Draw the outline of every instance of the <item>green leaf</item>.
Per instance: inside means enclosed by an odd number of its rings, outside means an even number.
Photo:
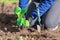
[[[22,26],[24,21],[25,20],[21,17],[22,18],[18,18],[17,21],[17,25]]]
[[[21,8],[17,6],[16,6],[14,10],[14,12],[17,16],[18,13],[21,13]]]
[[[21,13],[17,13],[18,18],[22,17]]]
[[[24,40],[22,36],[18,37],[17,36],[17,40]]]
[[[25,20],[24,22],[24,26],[26,27],[30,27],[28,26],[30,25],[28,20]]]
[[[18,18],[22,17],[21,10],[21,8],[17,6],[16,6],[14,10],[14,12],[17,16]]]
[[[23,8],[21,11],[22,16],[27,12],[28,8],[26,7],[27,8]]]

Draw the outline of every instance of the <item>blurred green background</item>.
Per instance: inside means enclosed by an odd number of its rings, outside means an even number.
[[[19,2],[19,0],[0,0],[0,2],[9,2],[14,3],[15,2]]]

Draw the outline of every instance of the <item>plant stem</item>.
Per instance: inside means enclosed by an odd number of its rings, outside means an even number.
[[[22,24],[22,30],[24,30],[24,26]]]

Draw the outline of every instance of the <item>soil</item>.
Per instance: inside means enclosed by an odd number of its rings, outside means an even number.
[[[23,30],[18,28],[19,27],[12,24],[8,24],[2,23],[0,21],[0,40],[9,40],[10,38],[14,38],[16,40],[16,39],[18,36],[22,36],[23,37],[27,39],[25,40],[60,40],[60,27],[55,31],[43,30],[39,33],[36,29],[32,28],[30,28],[34,30],[33,31],[26,29]]]

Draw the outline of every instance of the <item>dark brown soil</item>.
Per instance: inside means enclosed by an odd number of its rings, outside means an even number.
[[[9,40],[7,39],[12,38],[16,39],[16,37],[21,36],[25,38],[27,39],[25,40],[60,40],[60,27],[55,31],[43,30],[39,33],[38,32],[38,31],[34,29],[33,31],[27,30],[26,29],[22,30],[21,29],[19,30],[20,29],[16,26],[11,24],[8,24],[0,23],[0,40]],[[33,29],[33,28],[32,27],[32,29]]]

